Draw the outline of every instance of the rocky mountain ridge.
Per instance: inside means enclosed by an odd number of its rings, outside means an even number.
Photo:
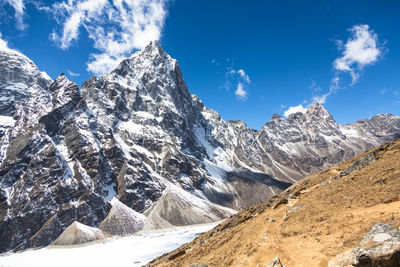
[[[272,197],[306,175],[331,166],[384,142],[398,137],[400,132],[400,117],[383,114],[345,126],[336,123],[330,114],[319,104],[312,105],[305,114],[293,114],[285,120],[277,114],[259,131],[251,130],[242,121],[224,121],[217,112],[207,108],[197,96],[190,94],[182,76],[178,62],[165,53],[158,42],[152,42],[142,51],[136,52],[110,73],[100,77],[92,77],[79,88],[62,74],[52,82],[30,64],[26,67],[27,57],[12,51],[0,51],[0,57],[15,63],[13,80],[8,79],[9,67],[6,62],[0,66],[0,79],[6,81],[0,89],[1,97],[11,96],[1,114],[0,165],[0,251],[48,245],[53,241],[70,225],[76,221],[92,227],[111,225],[110,218],[121,226],[110,231],[118,232],[127,228],[122,206],[147,216],[144,222],[142,217],[133,215],[129,218],[138,218],[136,225],[146,228],[152,228],[208,222],[225,218],[237,211]],[[16,83],[21,83],[32,93],[16,98],[10,92],[16,88]]]

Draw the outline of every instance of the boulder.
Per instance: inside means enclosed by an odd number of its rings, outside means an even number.
[[[270,263],[265,267],[283,267],[283,266],[279,258],[280,257],[275,257],[275,258],[270,261]]]
[[[362,267],[372,267],[376,266],[385,267],[400,267],[400,231],[389,225],[383,224],[375,224],[370,231],[367,235],[366,234],[360,243],[360,247],[352,249],[338,255],[333,259],[329,261],[328,266],[333,267],[355,266]]]

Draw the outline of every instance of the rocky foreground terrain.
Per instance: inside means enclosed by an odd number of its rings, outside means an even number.
[[[255,205],[232,216],[218,226],[178,249],[151,262],[148,266],[192,266],[229,266],[328,266],[332,267],[355,266],[400,266],[400,184],[400,139],[373,149],[332,168],[315,174],[300,181],[268,201]]]
[[[388,114],[382,114],[345,126],[338,124],[324,107],[317,103],[310,106],[307,112],[292,114],[286,120],[277,114],[259,130],[249,129],[243,121],[224,121],[218,113],[204,106],[199,98],[189,93],[177,61],[169,56],[157,42],[152,42],[143,50],[122,61],[116,69],[103,76],[90,78],[80,88],[63,74],[53,80],[37,68],[33,62],[19,52],[3,48],[0,54],[0,252],[45,246],[53,242],[66,229],[75,222],[102,229],[109,234],[126,235],[141,229],[165,228],[170,226],[212,222],[228,217],[238,211],[275,196],[293,183],[310,174],[328,168],[375,146],[400,136],[400,117]]]

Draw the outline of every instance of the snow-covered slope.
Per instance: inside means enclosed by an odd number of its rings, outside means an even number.
[[[52,243],[74,220],[94,228],[100,225],[114,234],[132,232],[141,228],[143,219],[137,213],[147,214],[144,228],[152,228],[208,222],[221,219],[241,209],[270,198],[309,173],[326,168],[378,144],[397,137],[400,131],[400,118],[392,115],[381,115],[350,125],[343,126],[335,122],[330,114],[319,104],[312,105],[305,114],[293,114],[286,120],[276,114],[260,131],[249,129],[243,121],[224,121],[218,113],[205,107],[199,98],[190,94],[182,76],[178,62],[165,53],[158,42],[152,42],[143,50],[126,59],[112,72],[101,77],[93,77],[82,85],[81,89],[62,74],[49,86],[32,91],[30,95],[13,102],[21,106],[12,115],[4,113],[0,118],[8,128],[0,140],[0,251],[42,246]],[[31,88],[30,81],[43,74],[38,71],[20,71],[27,76],[25,88]],[[2,63],[0,73],[9,71],[7,63]],[[26,58],[22,57],[16,64],[25,65]],[[133,226],[126,225],[131,219]]]

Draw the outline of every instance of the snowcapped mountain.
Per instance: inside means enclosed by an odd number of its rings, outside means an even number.
[[[48,94],[47,90],[46,90],[53,80],[44,72],[39,71],[34,63],[24,55],[14,50],[3,47],[0,50],[0,138],[6,137],[5,136],[10,127],[13,127],[19,116],[17,113],[24,107],[24,100],[34,96],[39,96],[42,94]],[[0,150],[0,160],[3,159],[3,153],[5,152]]]
[[[5,116],[13,116],[16,110],[20,109],[20,105],[23,101],[25,99],[38,94],[42,91],[46,90],[52,81],[50,77],[44,72],[39,71],[35,64],[28,58],[24,55],[14,50],[6,48],[0,48],[0,115]]]
[[[25,66],[27,61],[31,67],[17,71],[22,78],[15,80],[8,79],[9,64],[3,61],[0,71],[0,79],[6,81],[0,89],[8,105],[1,114],[12,119],[0,137],[0,251],[48,245],[75,221],[93,227],[99,227],[110,234],[177,225],[211,222],[222,219],[241,209],[270,198],[307,174],[332,166],[383,142],[398,137],[400,132],[400,118],[392,115],[378,115],[370,119],[343,126],[335,122],[330,114],[319,104],[312,105],[305,114],[293,114],[286,120],[276,114],[260,131],[249,129],[243,121],[224,121],[218,113],[205,107],[199,98],[190,94],[181,74],[178,62],[165,53],[158,42],[152,42],[143,50],[122,61],[114,71],[101,77],[93,77],[82,85],[81,89],[62,74],[53,83],[23,56],[13,58],[14,52],[7,51],[0,55],[17,66]],[[20,87],[20,98],[11,93]],[[134,227],[126,224],[132,219]]]

